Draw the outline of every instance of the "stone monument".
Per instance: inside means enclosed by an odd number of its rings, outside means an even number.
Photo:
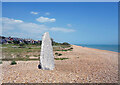
[[[45,32],[42,38],[41,52],[40,55],[41,53],[40,58],[40,63],[39,68],[43,69],[44,70],[53,70],[54,68],[54,60],[53,51],[51,39],[48,32]]]

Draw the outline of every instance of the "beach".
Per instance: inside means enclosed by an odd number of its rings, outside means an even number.
[[[56,51],[54,52],[62,53],[62,56],[59,56],[61,58],[67,58],[69,59],[61,60],[55,60],[55,66],[54,70],[44,70],[38,69],[39,61],[17,61],[17,64],[15,65],[10,65],[10,61],[3,61],[2,70],[3,79],[3,83],[117,83],[118,81],[118,53],[116,52],[109,51],[90,48],[80,46],[72,45],[73,49],[72,51]],[[59,58],[56,55],[55,58]]]

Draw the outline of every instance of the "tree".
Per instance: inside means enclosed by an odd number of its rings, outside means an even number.
[[[8,41],[9,44],[13,43],[11,42],[13,41]]]
[[[19,44],[20,42],[21,41],[17,41],[13,40],[14,45],[15,44]]]
[[[52,45],[56,45],[53,43],[55,43],[52,37],[51,39]]]
[[[63,43],[61,44],[63,45],[71,45],[69,43],[65,42]]]

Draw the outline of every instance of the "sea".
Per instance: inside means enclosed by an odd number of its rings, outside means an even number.
[[[92,45],[80,44],[76,44],[74,45],[80,46],[92,48],[98,49],[111,51],[118,52],[120,53],[120,49],[117,48],[120,47],[120,44],[119,46],[117,45],[94,45],[96,44]]]

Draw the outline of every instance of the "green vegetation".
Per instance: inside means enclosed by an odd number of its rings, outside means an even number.
[[[29,49],[32,49],[30,46]]]
[[[6,57],[4,58],[10,58],[14,56],[17,57],[22,57],[29,54],[29,53],[34,54],[34,52],[36,52],[40,53],[40,46],[32,45],[25,45],[25,48],[21,48],[15,47],[15,48],[12,46],[18,46],[20,45],[9,44],[5,45],[7,44],[3,44],[2,47],[3,47],[2,50],[2,55]],[[33,48],[31,49],[28,48]]]
[[[72,51],[73,50],[73,47],[68,48],[64,49],[65,47],[63,47],[61,46],[61,47],[54,48],[55,49],[54,51]],[[62,48],[61,47],[62,47]]]
[[[12,60],[17,61],[23,61],[34,60],[38,60],[40,59],[36,59],[34,58],[35,59],[30,59],[30,56],[39,57],[40,55],[41,46],[40,45],[42,44],[38,43],[40,44],[28,44],[27,42],[25,43],[19,43],[19,41],[15,41],[11,42],[10,40],[9,44],[4,44],[0,45],[2,46],[2,54],[4,57],[3,61],[14,61]],[[58,43],[53,41],[52,43],[53,45],[53,51],[72,51],[72,48],[70,44],[68,43]],[[59,56],[63,55],[60,53],[55,53],[55,55]]]
[[[69,51],[73,51],[70,49],[66,50]]]
[[[63,55],[61,53],[57,53],[56,51],[55,55],[59,56]]]
[[[15,41],[13,40],[14,45],[15,44],[19,44],[21,42],[19,41]]]
[[[67,50],[55,50],[58,51],[69,51]]]
[[[13,41],[8,41],[9,44],[13,43],[11,42]]]
[[[72,49],[68,49],[62,50],[64,49],[60,50],[55,50],[58,51],[72,51]]]
[[[14,61],[11,61],[11,65],[13,65],[17,64],[16,61],[12,60]]]
[[[70,58],[55,58],[55,60],[63,60],[68,59]]]
[[[2,64],[2,59],[0,59],[0,64]]]
[[[25,56],[28,58],[31,56],[27,55]]]
[[[69,48],[72,49],[73,49],[73,47]]]
[[[39,55],[32,55],[35,57],[39,57]]]
[[[26,51],[29,52],[33,52],[30,50]]]
[[[26,44],[22,43],[18,45],[20,45],[20,47],[26,46],[24,45]]]
[[[21,57],[23,58],[5,58],[1,60],[6,61],[14,61],[12,60],[19,61],[27,61],[36,60],[40,60],[38,59],[33,59],[25,58]]]
[[[72,46],[70,44],[66,42],[61,43],[55,42],[51,37],[52,45],[55,46],[59,46],[63,48],[67,48]]]
[[[63,54],[59,53],[58,56],[61,56]]]
[[[0,61],[0,64],[2,64],[2,61]]]
[[[71,45],[69,43],[65,42],[63,43],[61,44],[63,45]]]
[[[55,55],[56,55],[60,54],[56,52]]]

